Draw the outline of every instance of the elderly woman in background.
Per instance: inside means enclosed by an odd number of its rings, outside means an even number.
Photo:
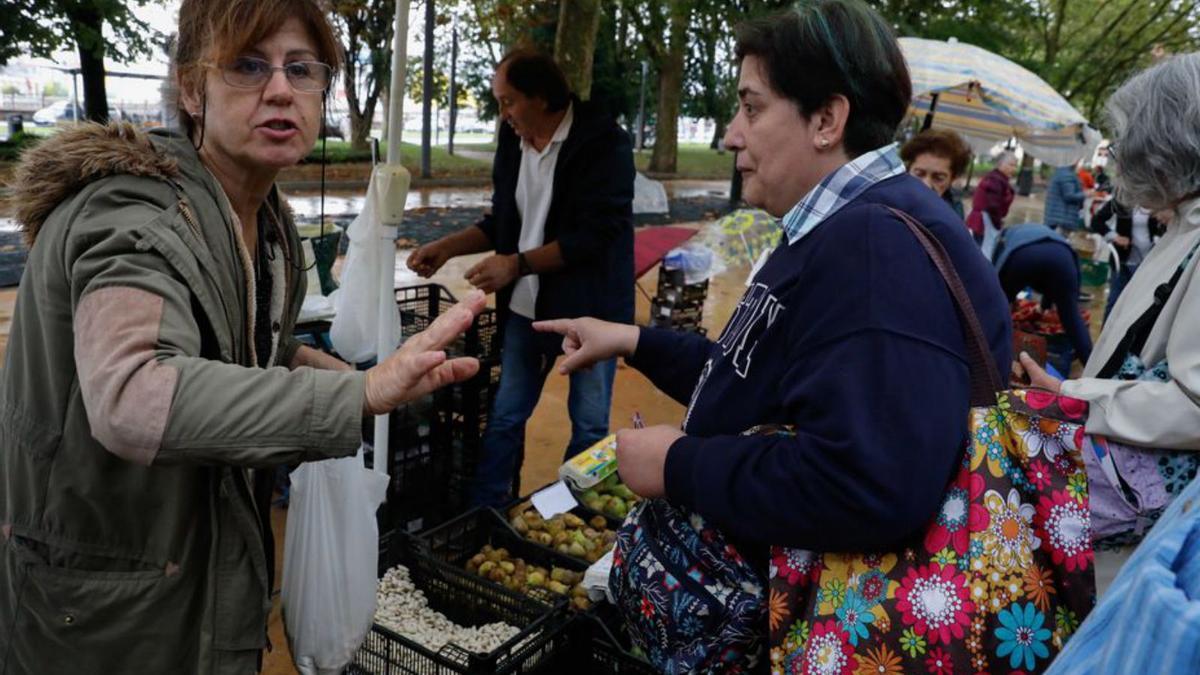
[[[1116,462],[1122,481],[1136,485],[1148,479],[1148,490],[1165,491],[1167,499],[1181,491],[1195,477],[1197,454],[1200,450],[1200,297],[1200,256],[1195,255],[1200,243],[1200,97],[1200,52],[1174,57],[1132,78],[1110,98],[1107,108],[1115,135],[1116,191],[1123,202],[1143,205],[1153,211],[1168,209],[1173,215],[1160,242],[1148,253],[1113,308],[1080,379],[1059,382],[1046,374],[1024,354],[1019,359],[1035,384],[1090,403],[1086,431],[1143,450],[1158,463],[1151,475],[1127,475],[1120,462]],[[1096,562],[1098,588],[1105,588],[1132,548],[1128,545],[1115,551],[1097,550]]]
[[[905,144],[900,151],[900,155],[907,167],[909,174],[922,181],[937,194],[953,209],[961,220],[965,215],[961,197],[953,186],[954,182],[962,176],[971,158],[971,149],[958,134],[950,130],[929,129],[923,131]]]
[[[442,349],[467,327],[485,300],[477,293],[366,373],[297,343],[291,334],[305,293],[305,267],[295,226],[274,182],[279,170],[302,160],[313,149],[338,56],[337,40],[314,0],[183,0],[172,71],[184,133],[143,133],[128,125],[80,125],[48,139],[28,154],[17,171],[14,201],[31,250],[21,283],[0,394],[0,672],[96,674],[131,673],[216,674],[256,672],[267,637],[274,567],[269,505],[272,472],[251,468],[352,455],[360,447],[363,415],[384,413],[441,385],[469,377],[479,369],[474,359],[447,360]]]
[[[966,220],[967,225],[977,242],[981,242],[988,227],[997,230],[1001,229],[1015,196],[1011,181],[1018,171],[1018,162],[1015,154],[1010,151],[1004,151],[996,159],[995,168],[982,177],[973,194],[972,209]]]

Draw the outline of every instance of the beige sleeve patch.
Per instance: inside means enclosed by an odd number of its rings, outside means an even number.
[[[107,287],[90,292],[81,299],[75,315],[74,353],[81,391],[93,436],[112,453],[131,462],[150,466],[158,451],[165,432],[178,374],[177,369],[158,363],[155,355],[164,303],[161,297],[144,290],[128,287]]]

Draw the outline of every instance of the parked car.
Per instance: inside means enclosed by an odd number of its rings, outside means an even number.
[[[84,118],[85,112],[82,105],[72,105],[71,100],[55,102],[33,114],[33,122],[39,126],[52,126],[60,124],[69,124]],[[128,115],[118,107],[109,105],[108,112],[110,120],[123,120],[130,119]]]

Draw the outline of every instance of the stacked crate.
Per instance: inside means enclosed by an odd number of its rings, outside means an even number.
[[[695,332],[703,335],[707,332],[701,325],[703,308],[708,288],[708,281],[692,284],[685,283],[684,269],[670,268],[665,264],[660,267],[656,296],[651,301],[649,326],[681,331]]]

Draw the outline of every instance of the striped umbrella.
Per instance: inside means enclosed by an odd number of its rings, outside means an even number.
[[[959,132],[980,155],[996,144],[1016,137],[1028,153],[1048,164],[1059,166],[1070,164],[1093,153],[1101,136],[1067,100],[1037,75],[1009,60],[981,48],[955,40],[943,41],[906,37],[899,41],[909,66],[913,87],[913,99],[910,114],[922,118],[933,109],[932,126]]]

